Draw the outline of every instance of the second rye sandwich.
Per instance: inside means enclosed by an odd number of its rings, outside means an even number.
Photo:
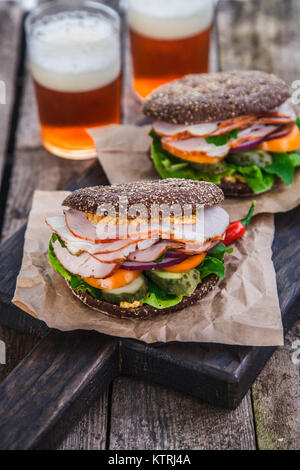
[[[229,222],[229,215],[219,205],[223,200],[223,193],[217,186],[210,183],[171,179],[151,182],[141,182],[123,185],[94,187],[77,190],[71,194],[63,201],[64,213],[45,219],[53,232],[49,246],[49,258],[53,268],[64,278],[75,296],[90,307],[108,315],[120,318],[131,318],[142,319],[179,310],[197,302],[210,291],[225,274],[223,260],[227,248],[222,244]],[[197,231],[199,204],[201,208],[202,232]],[[151,213],[151,222],[149,226],[149,214],[153,207],[161,207],[162,212]],[[181,209],[188,206],[192,210],[187,214]],[[166,210],[170,207],[171,212],[168,219]],[[105,211],[98,211],[104,205]]]
[[[153,139],[151,154],[156,169],[163,178],[182,178],[209,181],[219,185],[227,196],[248,196],[265,192],[269,190],[281,181],[287,186],[293,182],[295,168],[300,165],[300,142],[299,119],[289,101],[290,94],[288,86],[276,76],[258,71],[234,71],[230,72],[186,76],[163,86],[154,91],[144,102],[144,114],[153,120],[151,135]]]

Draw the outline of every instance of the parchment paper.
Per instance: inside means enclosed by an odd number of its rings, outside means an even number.
[[[235,244],[234,253],[226,256],[226,276],[210,294],[197,305],[187,308],[182,311],[146,321],[113,319],[87,307],[74,297],[61,276],[56,273],[48,262],[47,252],[51,231],[44,221],[45,217],[61,213],[61,202],[68,193],[60,192],[36,191],[25,237],[24,255],[13,301],[19,307],[42,320],[49,326],[64,330],[84,329],[93,330],[115,336],[134,338],[148,343],[174,341],[203,342],[213,342],[231,344],[266,346],[283,344],[283,333],[277,293],[275,273],[271,257],[271,248],[274,232],[273,216],[264,214],[256,217],[250,226],[244,238]]]
[[[151,126],[145,126],[141,127],[129,125],[113,125],[108,127],[94,129],[89,131],[95,142],[96,147],[99,160],[111,184],[115,184],[148,179],[159,179],[160,177],[156,171],[149,156],[149,151],[152,139],[148,135]],[[300,171],[296,169],[294,182],[291,186],[287,187],[282,183],[275,189],[264,194],[258,195],[254,195],[250,198],[226,198],[223,206],[229,213],[233,217],[237,219],[243,218],[248,211],[251,200],[255,199],[257,203],[255,211],[255,214],[285,212],[292,209],[300,204]]]

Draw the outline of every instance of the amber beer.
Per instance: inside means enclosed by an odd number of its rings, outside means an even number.
[[[189,73],[201,73],[208,72],[209,66],[209,49],[214,7],[214,0],[152,0],[148,2],[141,0],[129,0],[128,19],[130,32],[133,69],[133,83],[135,91],[142,97],[147,96],[152,90],[165,83]]]
[[[62,6],[62,11],[53,10],[51,4],[51,15],[47,10],[47,16],[37,19],[31,27],[29,43],[31,69],[36,93],[43,143],[45,148],[54,154],[62,157],[80,159],[90,158],[96,155],[93,140],[86,129],[120,122],[120,59],[119,36],[119,18],[113,10],[95,2],[80,2],[76,0],[73,2],[55,2]],[[85,3],[94,5],[93,9],[84,7]],[[70,4],[81,8],[73,10]],[[69,10],[65,10],[65,5],[69,5]]]

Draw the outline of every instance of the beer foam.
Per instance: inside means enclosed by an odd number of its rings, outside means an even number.
[[[152,0],[148,2],[144,0],[129,0],[128,18],[129,26],[136,32],[144,36],[150,37],[154,39],[177,39],[192,36],[201,32],[209,28],[213,20],[214,4],[214,0]]]
[[[50,15],[35,23],[30,36],[29,45],[31,68],[34,79],[42,85],[53,90],[75,92],[87,91],[105,86],[115,80],[120,73],[120,64],[119,33],[117,28],[102,17],[87,12],[79,11],[77,12],[65,12],[54,15]]]

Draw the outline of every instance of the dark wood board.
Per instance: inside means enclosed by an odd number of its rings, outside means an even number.
[[[36,347],[19,365],[0,386],[0,448],[26,448],[45,447],[49,433],[53,434],[53,430],[60,418],[72,422],[87,405],[87,394],[91,403],[111,380],[120,374],[131,375],[159,383],[226,408],[235,408],[239,403],[275,349],[271,347],[246,347],[191,343],[177,343],[149,345],[132,340],[119,340],[96,333],[85,332],[63,333],[49,329],[41,322],[30,317],[10,303],[21,261],[24,233],[24,227],[0,247],[0,323],[23,332],[45,336]],[[277,278],[279,297],[286,332],[297,318],[300,293],[299,271],[300,259],[300,248],[297,242],[300,235],[300,207],[288,213],[276,215],[276,233],[273,246],[273,255]],[[96,183],[99,178],[99,167],[93,166],[86,175],[72,184],[70,189]],[[37,377],[44,377],[37,385],[32,378],[32,370]],[[37,425],[28,431],[28,424],[33,418]],[[51,372],[54,363],[56,379]],[[77,383],[84,374],[84,383]],[[95,370],[95,362],[102,365]],[[34,396],[34,410],[30,404]],[[96,354],[93,348],[94,343],[98,348]],[[90,386],[96,380],[97,387]],[[61,394],[68,399],[60,400]],[[15,390],[12,395],[8,390]],[[6,399],[10,396],[9,405]]]

